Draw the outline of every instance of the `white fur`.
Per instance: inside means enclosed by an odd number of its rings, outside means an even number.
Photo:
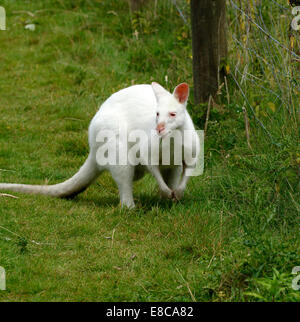
[[[180,131],[189,130],[195,131],[193,123],[186,109],[186,100],[180,103],[176,95],[176,88],[172,95],[156,82],[151,85],[136,85],[123,89],[112,95],[103,103],[91,122],[89,129],[89,137],[90,153],[87,160],[78,172],[71,179],[59,184],[47,186],[39,186],[15,184],[0,184],[0,190],[4,190],[47,195],[58,197],[72,197],[84,190],[99,176],[102,171],[108,170],[111,174],[118,186],[122,206],[130,208],[134,207],[134,202],[132,192],[133,181],[142,177],[144,173],[144,170],[148,170],[157,180],[162,196],[167,198],[180,199],[184,192],[188,179],[184,162],[179,166],[170,165],[170,166],[113,165],[100,166],[96,160],[96,155],[100,144],[96,139],[99,131],[108,130],[115,132],[117,136],[121,127],[125,128],[129,134],[131,130],[144,130],[149,138],[151,135],[151,131],[155,130],[158,124],[165,124],[165,130],[160,134],[163,140],[164,136],[170,133],[175,129]],[[169,112],[176,112],[176,117],[170,117]]]

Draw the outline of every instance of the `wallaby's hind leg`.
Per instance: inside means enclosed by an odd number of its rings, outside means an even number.
[[[121,203],[122,207],[134,208],[135,206],[133,198],[133,192],[132,194],[133,185],[134,171],[134,167],[129,165],[123,166],[115,165],[117,166],[112,166],[110,169],[111,174],[118,186]]]

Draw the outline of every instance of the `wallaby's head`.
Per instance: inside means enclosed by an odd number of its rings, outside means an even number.
[[[185,114],[186,106],[189,94],[189,87],[187,83],[182,83],[177,86],[172,94],[165,89],[159,84],[153,81],[152,87],[157,100],[156,121],[156,131],[159,136],[163,137],[169,134],[174,130],[179,128],[184,124],[185,118]]]

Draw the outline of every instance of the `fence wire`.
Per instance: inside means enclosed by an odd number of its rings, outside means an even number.
[[[272,143],[277,144],[274,136],[278,137],[278,133],[274,133],[274,122],[282,125],[285,121],[285,127],[294,126],[297,131],[300,118],[300,32],[292,29],[291,22],[295,18],[292,13],[292,7],[288,5],[287,0],[273,0],[269,1],[259,0],[227,0],[228,26],[228,41],[229,51],[228,64],[232,73],[227,77],[232,79],[231,86],[236,86],[237,91],[236,102],[249,109],[249,115],[270,139]],[[184,24],[190,27],[189,7],[191,2],[187,0],[170,0],[170,4],[175,7]]]

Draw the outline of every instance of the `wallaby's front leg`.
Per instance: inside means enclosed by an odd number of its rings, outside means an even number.
[[[163,171],[163,176],[165,181],[169,188],[173,191],[178,187],[181,180],[182,173],[183,171],[183,167],[181,166],[175,166],[171,168],[170,168],[164,172]]]
[[[186,188],[187,183],[190,177],[190,176],[187,175],[188,171],[187,172],[187,167],[184,163],[183,168],[183,172],[181,180],[179,184],[175,190],[173,192],[172,196],[175,200],[179,200],[183,197],[184,193],[184,192]]]
[[[167,185],[164,180],[160,171],[159,166],[148,166],[148,169],[150,173],[154,176],[158,183],[162,196],[168,198],[172,198],[172,191]]]
[[[174,192],[179,185],[179,184],[181,180],[183,168],[182,166],[174,166],[170,168],[164,168],[160,167],[161,172],[164,180],[168,187]],[[173,199],[177,199],[174,196],[173,194]],[[162,197],[164,197],[163,194]]]

